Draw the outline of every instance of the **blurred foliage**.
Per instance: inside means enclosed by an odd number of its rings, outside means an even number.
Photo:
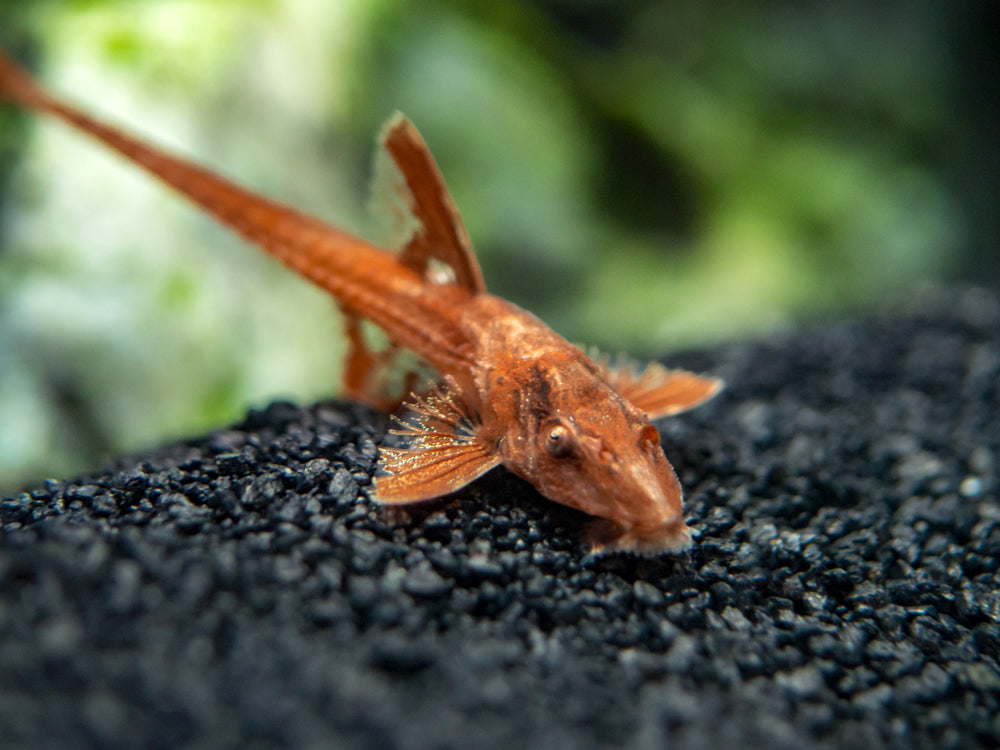
[[[490,289],[532,310],[571,339],[645,354],[759,331],[790,321],[854,312],[911,296],[923,283],[969,278],[995,282],[998,274],[996,37],[998,12],[994,3],[741,2],[548,0],[495,3],[400,0],[146,0],[0,1],[0,45],[30,66],[52,90],[274,197],[377,238],[364,213],[371,139],[381,121],[398,108],[413,118],[436,155],[478,249]],[[329,300],[213,226],[149,179],[74,133],[1,107],[0,132],[0,488],[42,476],[81,470],[104,456],[220,424],[275,396],[307,400],[334,393],[342,343]]]

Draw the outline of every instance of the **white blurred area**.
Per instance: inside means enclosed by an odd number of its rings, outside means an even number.
[[[102,452],[133,451],[238,419],[247,406],[281,398],[306,401],[336,394],[343,343],[332,299],[216,226],[170,190],[95,142],[46,118],[33,118],[26,132],[28,140],[8,188],[2,264],[6,280],[0,319],[0,489],[13,490],[18,483],[87,469]],[[314,157],[324,120],[333,116],[307,95],[318,74],[307,43],[329,45],[336,37],[313,25],[325,6],[327,24],[351,35],[352,3],[297,2],[242,17],[230,3],[213,12],[202,3],[134,3],[127,18],[110,8],[64,14],[61,31],[48,29],[41,82],[54,92],[152,142],[194,159],[280,200],[312,208],[349,225],[364,197],[355,195],[332,153],[324,165]],[[156,38],[134,70],[101,56],[109,37],[119,33]],[[288,174],[289,163],[316,165],[313,171]],[[284,34],[302,41],[274,50]],[[185,33],[192,25],[203,29],[199,35]]]

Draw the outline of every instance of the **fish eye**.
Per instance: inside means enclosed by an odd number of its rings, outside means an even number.
[[[641,428],[639,436],[639,442],[641,447],[645,448],[660,447],[660,437],[657,429],[651,424],[646,424]]]
[[[564,458],[568,456],[573,452],[575,439],[570,428],[563,424],[554,424],[547,432],[545,436],[545,447],[550,456],[554,458]]]

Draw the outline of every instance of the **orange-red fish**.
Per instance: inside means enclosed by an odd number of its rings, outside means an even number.
[[[169,184],[227,226],[334,296],[346,315],[351,346],[345,371],[345,389],[351,395],[377,402],[375,377],[383,360],[365,345],[357,322],[366,318],[381,327],[395,346],[411,350],[440,373],[438,383],[422,396],[411,396],[398,433],[406,437],[406,447],[381,449],[374,498],[387,505],[410,504],[452,493],[500,464],[533,484],[544,497],[595,516],[587,531],[593,551],[681,551],[690,545],[690,532],[683,518],[681,488],[650,420],[684,411],[715,395],[722,382],[653,363],[642,369],[592,359],[525,310],[486,292],[481,272],[463,224],[424,141],[409,121],[397,113],[381,130],[380,145],[396,168],[395,189],[416,222],[401,252],[391,253],[305,214],[252,193],[204,169],[148,145],[44,92],[22,69],[0,55],[0,99],[53,116],[94,137]]]

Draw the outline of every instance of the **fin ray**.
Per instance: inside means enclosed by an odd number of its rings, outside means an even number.
[[[398,420],[392,433],[407,438],[408,446],[401,448],[381,448],[380,467],[384,473],[375,478],[375,500],[385,504],[402,504],[427,500],[451,493],[468,484],[500,463],[499,453],[481,438],[479,421],[459,395],[457,384],[452,378],[446,378],[443,384],[432,387],[427,396],[415,396],[407,403],[410,413]]]

